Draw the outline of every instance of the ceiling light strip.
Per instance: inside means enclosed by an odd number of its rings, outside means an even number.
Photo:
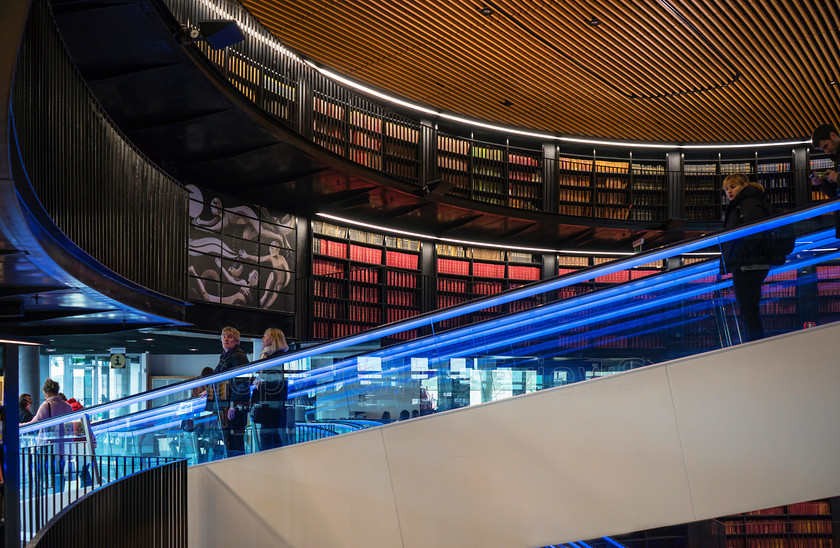
[[[541,139],[579,144],[636,148],[694,150],[756,148],[807,145],[811,144],[810,139],[773,142],[760,142],[735,144],[719,143],[698,144],[694,145],[675,143],[658,143],[593,139],[565,136],[559,136],[546,133],[525,130],[473,120],[420,105],[374,89],[349,79],[339,74],[318,66],[313,62],[298,55],[284,46],[257,21],[245,21],[216,5],[210,0],[199,0],[202,4],[222,17],[234,20],[244,29],[245,33],[278,52],[306,65],[324,76],[351,88],[384,101],[424,114],[460,123],[468,126],[481,128],[508,134]],[[253,29],[258,28],[261,32]]]

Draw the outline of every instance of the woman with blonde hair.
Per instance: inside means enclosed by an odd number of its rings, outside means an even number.
[[[259,359],[264,359],[280,352],[284,352],[288,351],[289,347],[286,341],[284,333],[279,329],[273,328],[266,329],[262,338],[263,346]]]
[[[731,273],[735,298],[745,330],[745,340],[750,341],[763,338],[764,334],[760,311],[761,286],[768,274],[772,261],[765,251],[763,236],[759,233],[722,244],[721,255],[721,274]],[[749,181],[746,175],[741,173],[727,175],[723,182],[723,191],[729,201],[724,212],[724,229],[726,230],[757,221],[767,216],[769,209],[764,189],[760,184]]]
[[[251,415],[254,421],[259,427],[259,449],[263,450],[289,444],[287,416],[293,421],[294,413],[287,414],[286,403],[288,392],[288,385],[282,371],[277,371],[270,369],[262,373],[263,379],[256,379],[253,385],[254,389],[252,396]],[[258,359],[265,359],[289,350],[283,331],[276,328],[267,328],[262,339],[264,347]]]

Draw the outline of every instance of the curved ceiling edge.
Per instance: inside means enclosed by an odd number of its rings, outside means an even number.
[[[14,153],[10,156],[13,180],[0,189],[0,229],[18,249],[25,252],[28,260],[50,277],[94,302],[101,303],[96,309],[111,312],[85,321],[81,319],[78,323],[88,325],[94,323],[125,328],[146,327],[168,325],[179,326],[188,325],[184,320],[187,303],[152,291],[118,275],[98,262],[68,239],[52,221],[41,206],[31,187],[17,151],[17,144],[13,133],[11,137]]]

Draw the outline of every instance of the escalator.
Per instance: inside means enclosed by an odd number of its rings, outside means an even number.
[[[135,453],[187,457],[194,466],[190,468],[190,539],[195,545],[234,542],[296,546],[429,546],[433,545],[546,546],[695,521],[748,510],[838,495],[840,477],[831,457],[840,447],[840,434],[834,423],[840,408],[835,396],[840,380],[835,357],[840,349],[840,293],[836,292],[840,255],[830,215],[840,203],[828,202],[752,225],[646,252],[244,366],[236,371],[181,383],[81,411],[38,426],[90,417],[98,455]],[[287,408],[294,420],[286,448],[259,452],[257,428],[244,432],[248,454],[227,459],[225,425],[205,395],[194,397],[193,389],[235,378],[277,377],[282,369],[288,386]],[[762,291],[767,339],[742,345],[729,276],[719,274],[719,245],[756,237],[785,223],[795,227],[798,244],[785,265],[773,269]],[[393,335],[412,330],[429,333],[406,342]],[[663,262],[670,267],[653,276],[641,267]],[[38,427],[21,428],[24,438],[36,438]],[[821,324],[813,329],[800,329],[805,321]],[[621,276],[625,283],[602,283]]]

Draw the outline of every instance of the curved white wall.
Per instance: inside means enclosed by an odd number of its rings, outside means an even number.
[[[716,517],[742,511],[840,495],[840,362],[840,324],[812,329],[621,374],[310,443],[193,467],[189,471],[189,546],[244,546],[425,548],[441,546],[534,547]]]

